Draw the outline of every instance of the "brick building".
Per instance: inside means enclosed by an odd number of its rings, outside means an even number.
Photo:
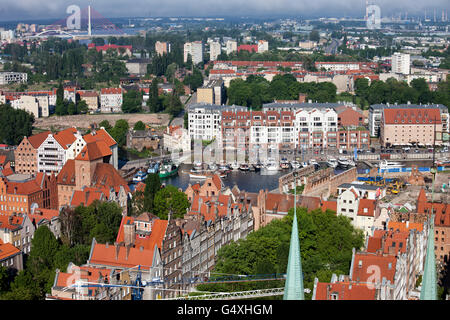
[[[15,160],[15,172],[25,174],[34,174],[38,172],[38,168],[37,153],[39,147],[44,141],[51,132],[50,131],[46,131],[29,137],[24,137],[24,138],[14,152]]]
[[[53,209],[57,209],[57,194],[56,177],[53,175],[46,175],[42,173],[39,173],[34,176],[28,176],[16,178],[17,175],[12,175],[8,177],[0,179],[0,213],[11,214],[15,212],[20,213],[31,213],[32,205],[34,205],[40,208]]]

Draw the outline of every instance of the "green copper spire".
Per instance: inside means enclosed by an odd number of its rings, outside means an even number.
[[[420,300],[437,300],[437,287],[436,264],[435,260],[434,239],[434,214],[432,214],[430,223],[426,255],[425,266],[422,281],[422,286],[420,296]]]
[[[297,218],[296,213],[296,193],[294,196],[294,216],[292,229],[291,234],[290,247],[287,270],[285,286],[283,300],[304,300],[304,295],[303,278],[301,260],[299,239],[298,230]],[[294,187],[296,190],[296,185]]]

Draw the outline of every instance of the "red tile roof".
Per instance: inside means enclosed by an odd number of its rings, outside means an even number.
[[[36,149],[42,144],[51,132],[50,131],[46,131],[29,137],[27,138],[30,144]]]
[[[374,269],[379,275],[379,281],[381,282],[383,277],[390,281],[393,285],[396,268],[396,257],[391,255],[385,256],[368,253],[357,253],[354,258],[352,280],[362,282],[369,282],[369,279],[373,281]]]
[[[316,293],[315,300],[331,300],[331,294],[337,294],[337,300],[375,300],[376,296],[376,288],[370,288],[365,284],[360,284],[352,282],[347,282],[325,283],[317,282]]]
[[[108,146],[103,140],[98,140],[100,141],[95,141],[87,143],[80,152],[74,160],[91,161],[96,160],[104,157],[112,155],[111,149]]]
[[[104,244],[93,243],[92,254],[88,263],[92,264],[108,266],[114,266],[126,268],[131,268],[140,265],[142,269],[148,269],[152,266],[153,262],[154,248],[150,249],[133,248],[133,247],[126,248],[125,246],[116,246],[109,244],[108,247]],[[128,256],[126,254],[128,249]]]
[[[20,253],[20,250],[11,244],[10,243],[6,243],[4,244],[0,244],[0,261],[17,254]]]
[[[75,161],[72,159],[69,160],[68,159],[57,176],[57,184],[70,185],[71,185],[75,186],[76,182],[75,181]]]
[[[18,228],[19,230],[22,225],[24,220],[24,217],[17,215],[16,216],[5,214],[0,214],[0,229],[17,230]]]
[[[120,88],[102,88],[101,90],[101,94],[103,95],[108,94],[122,94],[122,89]]]
[[[322,201],[322,205],[321,206],[323,211],[330,210],[336,212],[337,212],[337,201]]]
[[[375,200],[367,199],[360,199],[359,202],[358,212],[357,215],[359,216],[363,216],[374,217],[375,211],[375,206],[376,202]]]
[[[68,149],[76,139],[75,134],[77,133],[77,129],[72,127],[73,128],[68,128],[59,132],[54,135],[55,140],[65,149]]]
[[[86,187],[82,189],[84,190],[76,190],[74,191],[70,202],[70,206],[76,207],[80,205],[87,206],[91,204],[96,200],[102,201],[107,199],[107,198],[103,192],[96,188]]]
[[[104,187],[110,189],[108,188],[113,188],[115,192],[119,192],[120,186],[123,186],[126,192],[131,192],[127,182],[125,181],[119,173],[111,164],[105,163],[98,163],[95,168],[91,186],[100,188]]]
[[[414,108],[406,109],[395,108],[391,109],[384,109],[384,124],[394,124],[398,125],[402,124],[409,125],[421,125],[426,124],[431,125],[435,123],[438,124],[442,124],[441,119],[440,112],[438,108],[433,109],[421,108]]]
[[[96,141],[103,141],[110,147],[118,144],[117,143],[104,129],[99,129],[83,136],[83,139],[88,143]]]
[[[423,223],[403,222],[399,222],[389,221],[388,224],[388,230],[390,230],[392,228],[394,231],[397,230],[404,232],[415,229],[416,230],[419,232],[422,232],[423,230]]]
[[[44,219],[50,221],[55,217],[59,217],[59,212],[58,210],[50,209],[37,208],[32,215],[31,213],[27,214],[29,219],[32,221],[34,220],[37,224]]]

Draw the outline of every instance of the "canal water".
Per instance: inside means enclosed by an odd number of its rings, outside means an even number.
[[[272,172],[269,173],[263,170],[260,172],[243,172],[239,170],[233,170],[223,180],[225,186],[232,188],[236,184],[240,190],[244,190],[250,192],[259,192],[259,190],[264,189],[271,191],[278,189],[278,181],[280,177],[292,171],[292,169],[288,169],[284,170],[280,170],[274,173]],[[192,166],[188,164],[182,164],[180,168],[177,176],[161,180],[161,182],[167,185],[173,185],[184,190],[191,184],[192,185],[198,183],[202,184],[205,180],[199,180],[191,179],[188,173]],[[423,160],[418,161],[401,161],[405,167],[411,167],[412,165],[425,166],[429,166],[432,161]],[[358,173],[363,174],[370,168],[364,162],[358,162],[357,167]],[[346,169],[337,167],[334,173],[337,174],[344,172]],[[327,166],[325,162],[319,162],[320,168],[326,168]],[[135,184],[131,183],[130,187],[133,192]]]
[[[250,192],[259,192],[259,190],[264,189],[271,191],[278,189],[278,178],[289,173],[294,169],[286,169],[284,170],[280,170],[276,172],[269,172],[262,170],[259,172],[245,172],[238,170],[233,170],[225,178],[221,178],[225,186],[232,188],[237,185],[240,190],[244,190]],[[192,166],[192,165],[181,164],[180,168],[177,176],[172,177],[161,180],[161,183],[173,185],[184,190],[191,184],[192,185],[198,183],[202,184],[204,180],[191,179],[188,173]],[[344,171],[344,169],[336,168],[335,174],[338,174]],[[318,163],[322,169],[327,167],[326,163]],[[134,184],[130,184],[131,190],[134,190]],[[362,166],[366,166],[363,163]]]

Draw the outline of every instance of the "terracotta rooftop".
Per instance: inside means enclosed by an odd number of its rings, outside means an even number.
[[[148,269],[153,263],[154,248],[152,249],[145,249],[121,246],[110,245],[95,243],[94,241],[91,256],[88,262],[90,264],[109,266],[114,266],[126,268],[131,268],[140,265],[142,269]],[[128,257],[127,254],[127,249],[128,251]]]
[[[66,161],[66,162],[57,176],[57,184],[70,185],[76,186],[75,185],[75,160],[71,159]]]
[[[442,124],[441,119],[440,112],[438,108],[433,109],[419,108],[412,108],[408,109],[404,108],[394,108],[390,109],[384,109],[384,124],[394,124],[399,125],[403,124],[408,125],[422,125],[426,124],[430,125],[435,123],[438,124]]]
[[[103,129],[99,129],[83,136],[83,139],[88,143],[96,141],[104,141],[108,147],[112,146],[117,145],[116,141]]]
[[[42,144],[51,132],[50,131],[46,131],[29,137],[27,138],[30,144],[36,149]]]
[[[325,283],[318,282],[316,289],[316,300],[333,300],[332,295],[338,300],[375,300],[376,296],[376,288],[370,288],[365,284],[360,284],[352,282],[347,282]]]
[[[76,207],[80,205],[87,206],[91,204],[96,200],[102,201],[107,199],[106,195],[100,190],[96,188],[88,187],[86,187],[82,189],[84,190],[75,190],[72,195],[71,201],[70,202],[70,206]]]
[[[99,141],[95,141],[87,143],[80,152],[75,159],[76,160],[89,161],[97,160],[97,159],[112,155],[111,149],[110,149],[104,141],[100,140]]]
[[[8,258],[21,252],[20,250],[11,244],[9,243],[3,243],[5,244],[0,244],[0,261],[1,261]]]
[[[385,256],[375,254],[367,253],[357,253],[354,258],[352,280],[362,282],[368,282],[370,277],[372,280],[374,266],[378,267],[380,271],[380,276],[379,280],[381,281],[383,277],[390,281],[393,285],[396,268],[396,257],[391,255]]]
[[[68,149],[76,139],[75,134],[77,133],[77,129],[72,127],[71,127],[54,134],[54,137],[58,142],[64,149]]]

